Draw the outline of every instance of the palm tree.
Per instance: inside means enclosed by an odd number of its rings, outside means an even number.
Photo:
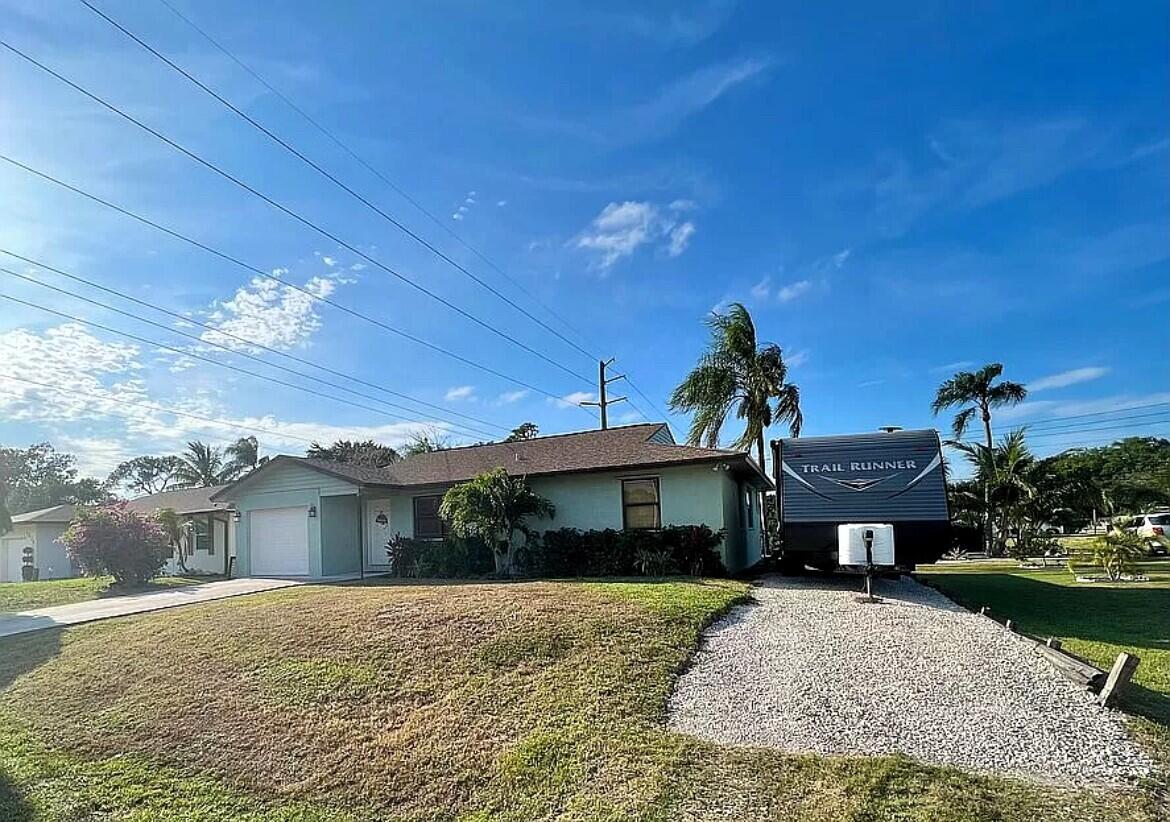
[[[688,444],[716,447],[723,424],[734,406],[737,417],[745,421],[743,434],[732,443],[733,447],[748,450],[755,444],[760,467],[764,465],[765,432],[772,423],[788,422],[791,436],[798,436],[803,423],[798,387],[787,381],[787,368],[780,348],[773,343],[758,344],[755,326],[748,310],[741,303],[732,303],[725,315],[714,311],[706,322],[711,330],[710,344],[698,364],[674,391],[669,402],[671,410],[695,413],[687,439]]]
[[[991,422],[991,409],[1015,405],[1026,399],[1027,391],[1024,385],[1009,381],[994,382],[1002,374],[1003,364],[991,363],[974,372],[958,372],[939,386],[931,408],[935,416],[947,408],[962,407],[954,419],[952,429],[956,440],[962,439],[973,417],[979,414],[984,427],[984,443],[988,449],[993,447],[993,436]]]
[[[1018,429],[1004,436],[998,445],[989,448],[982,444],[955,442],[954,447],[963,452],[974,469],[975,479],[985,490],[984,514],[990,534],[996,532],[996,519],[1005,527],[1000,532],[1006,532],[1009,525],[1016,527],[1020,544],[1027,542],[1029,529],[1040,524],[1041,510],[1046,503],[1037,499],[1039,492],[1036,482],[1035,459],[1026,444],[1024,429]],[[988,554],[997,554],[1003,543],[1002,536],[1000,542],[989,543]]]
[[[180,457],[182,463],[175,472],[176,486],[189,488],[213,486],[222,484],[230,478],[230,466],[225,465],[222,451],[218,448],[205,444],[200,441],[190,441],[187,445],[187,449]]]
[[[984,446],[990,452],[993,448],[993,435],[991,421],[991,409],[1015,405],[1026,399],[1027,391],[1024,385],[1009,381],[994,382],[1002,375],[1003,365],[999,363],[990,363],[974,372],[958,372],[939,386],[931,408],[935,416],[947,408],[961,407],[953,422],[952,429],[956,441],[961,440],[974,416],[979,415],[984,427]],[[984,503],[986,518],[985,544],[989,551],[994,543],[994,538],[991,511],[990,488],[984,485]]]
[[[497,573],[503,576],[510,576],[512,563],[512,543],[517,531],[528,536],[531,532],[525,521],[529,517],[555,517],[555,507],[553,503],[532,491],[522,476],[510,477],[504,468],[500,467],[480,474],[473,479],[455,486],[446,492],[439,510],[440,515],[458,537],[480,538],[493,548]]]
[[[258,440],[254,435],[238,439],[225,449],[225,454],[229,461],[225,469],[225,475],[232,479],[249,472],[265,462],[267,458],[260,457]]]
[[[186,548],[190,539],[193,528],[193,522],[184,519],[172,508],[164,508],[156,510],[153,516],[165,533],[167,542],[174,554],[179,568],[183,573],[187,573],[188,569],[185,563]]]

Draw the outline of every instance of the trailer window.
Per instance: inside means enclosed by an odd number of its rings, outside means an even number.
[[[627,529],[656,529],[661,527],[659,483],[657,478],[622,480],[623,527]]]

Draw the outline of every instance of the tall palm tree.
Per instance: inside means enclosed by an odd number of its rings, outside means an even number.
[[[973,417],[978,414],[984,426],[984,443],[988,449],[993,447],[992,416],[991,409],[1019,404],[1026,398],[1027,390],[1024,385],[1006,380],[996,383],[1003,370],[1003,364],[991,362],[974,372],[958,372],[939,386],[931,408],[935,416],[947,408],[962,407],[953,422],[952,429],[956,440],[962,439]]]
[[[974,416],[978,414],[984,426],[984,446],[990,453],[994,447],[991,409],[1015,405],[1026,399],[1027,391],[1024,385],[1006,380],[995,383],[1004,370],[1001,363],[990,363],[974,372],[958,372],[939,386],[931,408],[935,416],[947,408],[961,407],[954,419],[952,428],[956,441],[961,440]],[[989,552],[994,544],[993,523],[990,486],[984,483],[985,529],[985,544]]]
[[[204,487],[222,484],[230,478],[230,468],[225,465],[223,453],[220,449],[198,441],[189,441],[185,452],[180,455],[182,463],[175,473],[176,486],[189,488],[196,487]]]
[[[672,410],[695,413],[687,440],[689,444],[717,447],[722,425],[734,407],[737,417],[745,421],[744,433],[731,445],[746,450],[756,446],[759,463],[763,469],[765,432],[772,423],[788,422],[792,436],[798,436],[803,423],[798,386],[787,381],[787,368],[780,348],[773,343],[759,344],[754,323],[747,309],[741,303],[733,303],[725,314],[713,312],[707,323],[711,331],[710,344],[698,364],[674,391],[669,403]]]

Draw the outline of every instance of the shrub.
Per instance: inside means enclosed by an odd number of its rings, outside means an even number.
[[[528,576],[568,577],[575,576],[591,577],[675,574],[679,573],[721,575],[725,572],[718,550],[723,538],[723,532],[714,532],[706,526],[673,526],[654,531],[644,530],[602,530],[584,531],[568,528],[546,531],[521,552],[520,570]]]
[[[1068,559],[1069,570],[1075,574],[1077,564],[1089,564],[1098,566],[1106,575],[1109,580],[1114,582],[1119,581],[1124,574],[1133,574],[1137,571],[1135,563],[1145,555],[1145,542],[1137,533],[1120,530],[1113,530],[1089,543],[1087,548],[1077,552]]]
[[[450,536],[442,540],[420,540],[397,535],[388,541],[386,548],[391,575],[400,578],[464,578],[481,576],[491,573],[494,568],[494,558],[491,550],[483,540]]]
[[[155,520],[129,510],[123,505],[112,505],[93,509],[82,509],[59,540],[66,546],[68,557],[86,574],[92,576],[107,574],[112,575],[116,583],[122,585],[143,584],[156,575],[164,564],[168,546],[166,534]]]

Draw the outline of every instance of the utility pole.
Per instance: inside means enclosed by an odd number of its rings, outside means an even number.
[[[605,431],[608,427],[608,406],[619,402],[628,401],[625,396],[608,399],[607,394],[607,385],[625,378],[625,374],[612,377],[606,377],[606,368],[614,362],[614,357],[607,360],[599,360],[599,375],[598,379],[599,391],[599,402],[584,401],[579,404],[585,406],[597,406],[600,410],[600,429]]]

